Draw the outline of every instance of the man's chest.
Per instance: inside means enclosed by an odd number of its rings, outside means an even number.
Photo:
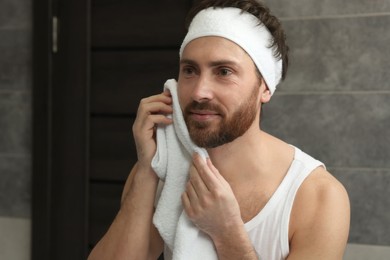
[[[254,189],[243,190],[240,192],[236,192],[236,198],[239,204],[241,213],[241,217],[244,222],[245,223],[249,221],[259,214],[264,207],[272,196],[273,192],[268,189],[263,189],[259,187]]]

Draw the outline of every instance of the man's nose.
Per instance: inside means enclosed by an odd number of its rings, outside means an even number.
[[[197,79],[194,85],[192,93],[192,99],[197,102],[199,103],[206,102],[212,99],[213,97],[212,83],[210,79],[205,75],[200,75]]]

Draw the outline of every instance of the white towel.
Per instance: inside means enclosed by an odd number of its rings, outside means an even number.
[[[157,150],[152,162],[152,166],[158,176],[164,183],[163,189],[159,198],[154,216],[153,221],[165,243],[173,253],[173,259],[182,260],[200,259],[205,260],[217,259],[217,255],[213,243],[210,238],[198,229],[187,217],[182,207],[181,196],[185,190],[185,186],[188,180],[189,168],[192,162],[192,157],[193,153],[197,152],[204,158],[209,157],[205,149],[197,147],[191,140],[183,116],[178,99],[177,92],[177,83],[173,78],[165,83],[164,88],[169,90],[172,96],[173,108],[173,124],[166,126],[159,126],[157,130]]]

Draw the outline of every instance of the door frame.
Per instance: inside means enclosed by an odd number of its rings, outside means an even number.
[[[89,122],[90,50],[90,0],[43,0],[33,2],[33,114],[32,181],[32,260],[57,259],[86,259],[88,252],[88,239],[89,149]],[[57,35],[58,51],[53,53],[53,17],[58,17],[58,26]]]

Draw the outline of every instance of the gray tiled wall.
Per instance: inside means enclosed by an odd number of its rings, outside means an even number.
[[[32,113],[31,108],[32,66],[31,62],[32,50],[32,0],[0,0],[0,216],[5,216],[15,218],[30,218],[31,196],[31,190],[30,186],[31,180],[31,121]]]
[[[31,85],[31,31],[28,29],[10,29],[12,28],[2,29],[0,28],[0,49],[1,53],[0,58],[0,91],[30,91]]]
[[[362,15],[377,13],[375,14],[381,13],[390,12],[390,2],[387,0],[346,0],[342,1],[338,0],[324,0],[320,1],[312,0],[296,0],[292,1],[286,0],[264,0],[271,9],[278,17],[300,19],[307,17],[319,17],[339,15]]]
[[[286,81],[282,84],[271,101],[264,109],[263,128],[297,146],[326,163],[329,169],[345,186],[349,193],[352,209],[350,242],[365,244],[390,245],[390,237],[387,230],[390,225],[390,140],[390,75],[389,71],[390,49],[390,0],[350,0],[346,1],[330,0],[319,1],[313,0],[270,0],[266,1],[276,15],[282,18],[290,47],[290,67]]]
[[[390,58],[390,0],[349,0],[345,1],[333,0],[267,0],[273,12],[283,19],[291,49],[291,65],[288,77],[266,109],[263,127],[270,132],[298,146],[325,162],[330,170],[346,187],[349,192],[352,208],[352,217],[350,241],[356,243],[389,245],[390,207],[388,198],[390,189],[390,75],[387,71]],[[31,34],[32,22],[31,18],[32,0],[0,0],[0,215],[14,217],[30,217],[31,150]]]
[[[388,60],[390,53],[388,46],[390,39],[389,27],[390,21],[390,15],[386,16],[360,17],[345,18],[317,19],[284,21],[285,28],[288,33],[288,38],[291,49],[291,67],[289,71],[288,80],[281,89],[288,91],[357,91],[389,90],[388,77]]]

